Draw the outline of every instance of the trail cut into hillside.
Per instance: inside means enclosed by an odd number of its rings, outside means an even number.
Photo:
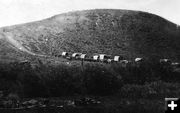
[[[28,53],[32,55],[35,55],[35,53],[33,53],[22,46],[19,42],[14,39],[10,33],[7,33],[5,37],[6,37],[8,41],[18,49],[21,51],[27,52]]]
[[[36,56],[34,55],[42,57],[46,57],[46,55],[43,55],[34,53],[27,49],[23,46],[22,45],[21,43],[14,39],[12,34],[10,33],[6,33],[2,35],[4,35],[3,39],[4,38],[17,49],[21,51],[25,52],[31,55],[32,55]]]

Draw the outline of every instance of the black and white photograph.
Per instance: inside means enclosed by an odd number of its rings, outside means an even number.
[[[180,0],[0,0],[0,113],[178,113],[180,110],[180,46]]]

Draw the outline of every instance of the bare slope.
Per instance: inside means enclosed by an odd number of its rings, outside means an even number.
[[[153,56],[155,57],[168,58],[180,60],[180,28],[174,24],[158,16],[144,12],[124,10],[116,10],[101,9],[97,10],[91,10],[81,11],[66,13],[54,16],[50,18],[40,21],[19,25],[9,27],[5,27],[0,29],[0,34],[2,34],[0,40],[7,39],[9,33],[14,40],[6,40],[11,43],[14,47],[18,48],[20,46],[23,48],[24,52],[35,54],[52,55],[58,54],[63,51],[77,52],[92,53],[103,53],[115,55],[122,55],[128,58],[141,57],[145,57],[149,58]],[[13,43],[18,41],[15,45]]]

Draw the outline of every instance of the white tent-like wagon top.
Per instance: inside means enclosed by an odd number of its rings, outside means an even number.
[[[118,62],[120,57],[121,56],[114,56],[114,61]]]
[[[103,60],[106,55],[107,54],[99,54],[99,59],[102,60]]]
[[[106,56],[107,57],[110,57],[110,55],[103,54],[99,54],[99,58],[100,60],[104,60]]]
[[[73,53],[72,56],[73,57],[79,56],[83,54],[81,53]]]
[[[160,59],[160,63],[165,62],[171,62],[171,60],[169,59]]]
[[[98,60],[99,56],[100,55],[93,55],[93,60]]]
[[[86,55],[87,54],[81,54],[80,58],[83,59],[85,59]]]
[[[135,62],[138,62],[143,60],[143,58],[135,58]]]
[[[66,52],[62,52],[62,56],[67,56],[69,54]]]

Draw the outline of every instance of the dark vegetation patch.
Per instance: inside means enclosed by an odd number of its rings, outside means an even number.
[[[39,64],[33,64],[29,62],[22,63],[14,62],[10,64],[6,64],[0,65],[0,90],[6,92],[7,94],[12,93],[17,93],[21,97],[52,97],[80,95],[99,95],[101,96],[118,94],[118,92],[122,90],[122,95],[124,95],[123,93],[127,92],[128,95],[131,95],[133,93],[128,93],[135,91],[133,94],[138,97],[142,97],[143,94],[148,97],[149,96],[145,94],[150,90],[156,92],[155,98],[159,96],[161,97],[165,96],[166,92],[166,87],[173,87],[172,90],[179,88],[179,84],[170,85],[173,83],[178,83],[180,80],[179,72],[175,72],[169,67],[165,67],[161,65],[152,65],[147,62],[138,65],[132,64],[125,67],[121,66],[121,64],[115,63],[109,64],[97,63],[93,63],[85,62],[82,66],[79,61],[73,61],[68,64],[66,62],[56,65],[46,65],[39,61]],[[153,84],[157,81],[163,81],[159,84]],[[161,91],[163,92],[157,92],[157,90]],[[161,85],[163,83],[166,85]],[[137,95],[136,94],[137,90]]]
[[[23,110],[16,110],[4,109],[0,110],[0,111],[9,112],[15,111],[18,113],[25,112],[29,113],[33,112],[34,113],[42,111],[47,113],[54,112],[52,113],[61,112],[90,113],[92,112],[105,113],[117,113],[121,112],[125,113],[137,111],[140,113],[148,112],[146,113],[154,112],[161,113],[164,109],[164,97],[180,97],[180,83],[179,85],[180,78],[179,73],[174,73],[170,67],[167,68],[161,65],[152,65],[155,66],[150,68],[151,63],[146,62],[139,65],[132,64],[125,67],[117,63],[107,64],[96,62],[95,63],[85,62],[82,66],[80,61],[70,61],[68,65],[66,62],[56,65],[49,65],[41,63],[34,67],[34,64],[30,63],[24,63],[14,62],[10,64],[0,64],[0,91],[3,91],[4,95],[2,98],[8,99],[8,102],[15,99],[23,101],[24,98],[36,98],[37,101],[41,98],[49,98],[52,105],[58,105],[63,102],[68,102],[67,107],[63,106],[63,108],[54,108],[50,107],[42,108],[35,108]],[[89,105],[88,106],[82,105],[73,105],[75,100],[80,97],[87,97],[85,96],[96,97],[101,103],[98,105],[93,106]],[[59,97],[55,99],[50,99],[53,97]],[[69,102],[71,102],[71,106]]]

